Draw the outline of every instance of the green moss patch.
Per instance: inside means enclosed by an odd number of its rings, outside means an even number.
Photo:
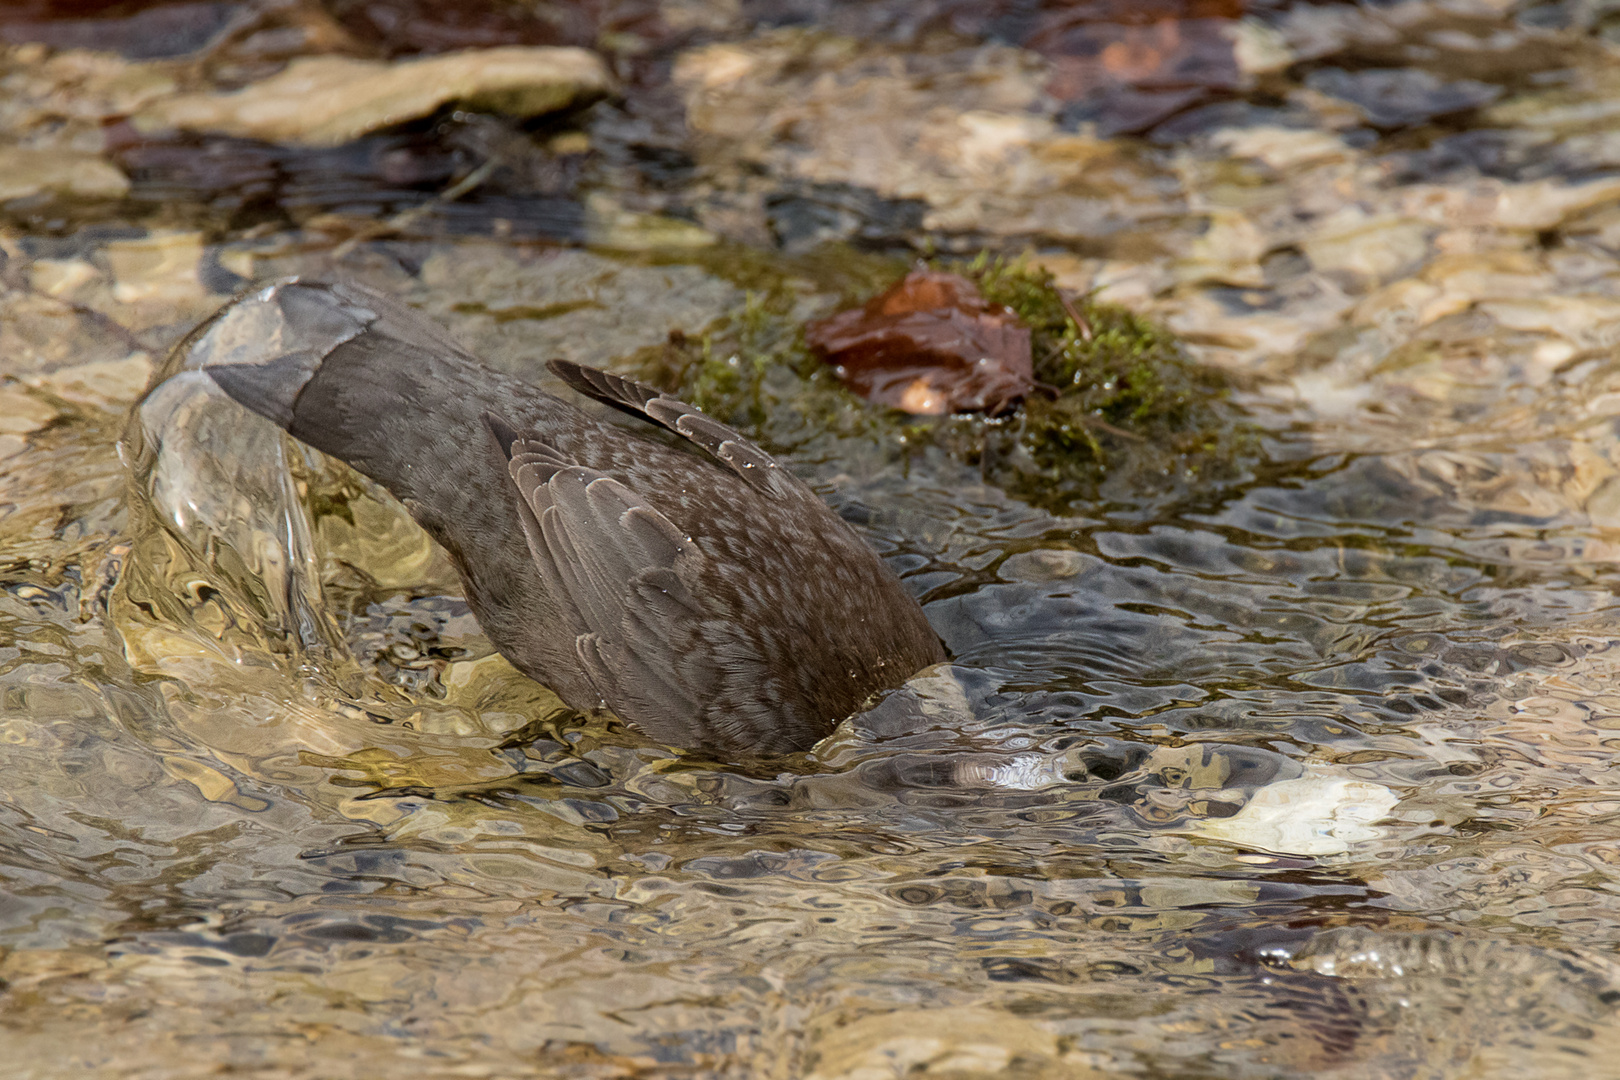
[[[878,453],[901,459],[937,450],[978,468],[986,480],[1031,503],[1059,513],[1098,497],[1156,496],[1238,475],[1257,447],[1253,432],[1229,398],[1231,388],[1222,373],[1193,363],[1170,333],[1118,306],[1060,294],[1049,273],[1020,262],[982,257],[969,262],[937,265],[975,280],[987,299],[1013,309],[1032,330],[1034,372],[1040,387],[1012,412],[993,418],[975,415],[917,417],[865,401],[846,390],[804,345],[798,300],[808,283],[845,293],[846,274],[827,282],[785,279],[779,286],[750,294],[746,310],[711,336],[675,340],[640,357],[644,376],[777,449],[829,455]],[[852,294],[844,303],[860,303],[868,297]]]

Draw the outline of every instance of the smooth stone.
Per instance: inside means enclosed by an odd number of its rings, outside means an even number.
[[[94,154],[69,150],[16,148],[0,149],[0,203],[48,193],[82,199],[120,199],[129,191],[130,181],[117,167]]]
[[[336,56],[303,57],[293,61],[281,73],[233,92],[188,94],[156,102],[132,118],[137,129],[146,132],[178,129],[316,147],[340,146],[373,131],[430,115],[448,103],[522,117],[542,115],[609,91],[613,81],[601,58],[586,50],[568,47],[504,47],[387,63]]]

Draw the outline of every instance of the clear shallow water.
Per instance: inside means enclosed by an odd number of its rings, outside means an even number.
[[[556,351],[602,361],[741,314],[748,258],[787,277],[788,306],[828,306],[851,275],[760,246],[726,256],[594,254],[447,236],[351,243],[314,227],[192,233],[138,228],[7,226],[0,480],[0,937],[4,1043],[19,1075],[514,1076],[1601,1076],[1616,1047],[1615,656],[1612,278],[1602,203],[1542,221],[1521,208],[1536,174],[1411,165],[1412,143],[1457,149],[1458,130],[1381,131],[1337,165],[1335,205],[1306,214],[1326,180],[1219,149],[1268,127],[1250,122],[1158,154],[1159,128],[1119,152],[1180,173],[1182,207],[1203,205],[1205,248],[1183,260],[1140,250],[1145,235],[1173,252],[1195,228],[1179,215],[1143,225],[1134,239],[1041,240],[1051,264],[1118,287],[1192,336],[1200,355],[1254,376],[1241,398],[1262,429],[1259,461],[1236,480],[1110,491],[1061,518],[1031,509],[941,455],[899,453],[850,424],[802,418],[779,370],[760,431],[892,560],[953,652],[955,668],[916,685],[926,722],[855,721],[810,754],[768,763],[718,763],[669,752],[604,718],[578,718],[494,656],[458,601],[450,568],[401,513],[348,473],[171,384],[134,437],[126,413],[165,350],[241,281],[299,271],[352,273],[424,305],[501,366],[527,371]],[[1599,26],[1571,48],[1565,93],[1595,109],[1604,98]],[[1466,203],[1471,218],[1378,217],[1418,197]],[[1296,93],[1302,133],[1342,133],[1341,114]],[[1548,118],[1456,120],[1511,145]],[[1368,238],[1349,257],[1339,208],[1366,206]],[[1472,13],[1468,25],[1522,34],[1527,17]],[[1549,174],[1570,186],[1592,177],[1591,157]],[[580,122],[609,148],[617,119]]]
[[[957,660],[961,696],[919,730],[855,726],[804,758],[749,769],[683,759],[611,724],[574,717],[493,656],[458,602],[444,564],[397,511],[366,496],[350,477],[286,451],[308,488],[303,500],[273,501],[282,451],[232,415],[212,436],[240,476],[183,492],[194,547],[123,499],[117,419],[80,416],[50,429],[12,466],[15,576],[5,602],[10,1040],[45,1071],[73,1030],[95,1035],[71,1059],[113,1072],[186,1075],[159,1051],[197,1044],[196,1073],[223,1061],[288,1069],[422,1053],[439,1073],[626,1070],[848,1075],[871,1059],[970,1075],[1025,1061],[1054,1075],[1434,1074],[1439,1051],[1485,1073],[1525,1062],[1584,1076],[1611,1029],[1613,787],[1608,782],[1613,601],[1606,573],[1579,559],[1582,530],[1481,524],[1421,501],[1387,458],[1312,455],[1300,433],[1277,438],[1275,477],[1188,512],[1049,519],[943,468],[843,477],[836,494],[916,585]],[[235,531],[237,555],[283,544],[289,507],[327,584],[301,642],[285,596],[233,562],[232,549],[195,543],[211,513]],[[1275,819],[1326,812],[1307,800],[1234,827],[1256,792],[1303,771],[1320,799],[1370,803],[1371,813],[1285,834]],[[250,506],[230,493],[263,480],[272,494]],[[208,456],[193,446],[186,474],[207,476]]]

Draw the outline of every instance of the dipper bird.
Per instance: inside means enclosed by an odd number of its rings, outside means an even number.
[[[491,641],[515,666],[582,711],[604,706],[660,742],[730,756],[805,750],[870,699],[946,656],[920,609],[874,552],[803,483],[747,438],[665,392],[595,368],[553,359],[548,368],[573,390],[669,432],[662,439],[632,432],[478,362],[436,324],[394,300],[355,284],[292,279],[245,294],[200,327],[182,348],[207,346],[202,368],[234,400],[384,485],[449,553],[462,578],[468,604]]]

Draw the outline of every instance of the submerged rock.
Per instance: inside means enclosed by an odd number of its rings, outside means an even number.
[[[186,94],[156,102],[133,117],[137,129],[148,132],[179,129],[319,147],[340,145],[372,131],[429,115],[448,103],[525,117],[541,115],[608,92],[612,79],[599,56],[579,48],[509,47],[411,60],[390,64],[336,56],[318,56],[296,59],[283,72],[234,92]]]
[[[1045,111],[1052,101],[1043,89],[1051,70],[1032,53],[988,45],[964,54],[899,56],[845,39],[784,30],[745,42],[701,46],[678,56],[673,72],[675,87],[683,96],[697,161],[717,173],[767,171],[779,182],[848,185],[885,200],[915,200],[922,206],[922,228],[932,230],[1097,239],[1174,209],[1173,184],[1158,164],[1127,147],[1087,134],[1063,131]]]
[[[1336,855],[1349,851],[1354,844],[1382,837],[1375,823],[1386,817],[1399,801],[1394,792],[1382,785],[1340,774],[1326,767],[1313,765],[1305,774],[1258,788],[1233,816],[1198,819],[1188,830],[1192,833],[1249,848],[1281,853],[1315,856]]]
[[[543,378],[541,364],[552,357],[593,364],[665,342],[672,335],[697,337],[718,320],[744,305],[743,291],[692,265],[635,265],[586,251],[562,248],[522,251],[500,244],[472,243],[434,252],[423,261],[413,301],[445,323],[470,350],[513,373],[530,378]],[[400,281],[397,286],[410,289],[412,282]]]
[[[1430,72],[1418,69],[1386,69],[1351,72],[1336,68],[1325,68],[1311,74],[1305,81],[1310,88],[1354,104],[1364,112],[1370,122],[1381,127],[1397,127],[1421,123],[1435,117],[1488,105],[1502,94],[1500,87],[1472,80],[1443,81]]]
[[[131,186],[129,180],[118,168],[97,155],[61,149],[31,149],[12,147],[0,149],[0,203],[48,193],[53,195],[84,199],[116,199],[126,194]]]

